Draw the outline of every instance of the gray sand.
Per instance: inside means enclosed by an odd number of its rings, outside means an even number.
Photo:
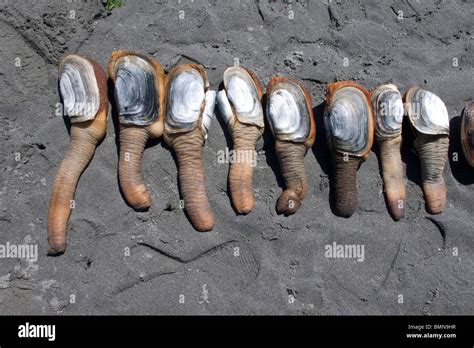
[[[0,244],[38,244],[39,260],[0,259],[0,314],[461,314],[474,314],[474,248],[473,235],[474,171],[468,168],[459,148],[459,118],[465,101],[473,97],[474,57],[473,0],[328,1],[210,0],[155,1],[125,0],[125,6],[107,13],[100,1],[0,0],[0,220]],[[217,152],[229,145],[221,125],[215,118],[204,150],[207,192],[217,218],[214,232],[196,233],[180,208],[176,165],[170,150],[160,142],[152,142],[145,152],[142,169],[154,203],[148,212],[137,213],[125,204],[117,183],[117,151],[113,121],[109,123],[108,133],[78,184],[75,209],[70,219],[68,251],[61,257],[47,257],[46,227],[48,207],[52,182],[70,140],[63,118],[54,115],[59,98],[57,86],[57,61],[66,52],[77,52],[94,58],[105,68],[112,50],[117,49],[137,50],[156,57],[167,70],[179,63],[194,61],[205,65],[213,89],[218,88],[224,69],[238,58],[241,64],[254,70],[264,86],[276,73],[300,78],[312,93],[316,116],[320,120],[326,84],[334,80],[353,79],[370,89],[391,80],[403,91],[415,83],[439,95],[446,103],[451,119],[450,159],[445,171],[448,192],[446,212],[434,217],[426,213],[420,183],[420,173],[416,155],[405,147],[403,157],[407,172],[407,208],[404,220],[394,223],[386,209],[376,153],[372,152],[358,172],[359,209],[349,220],[333,215],[330,204],[330,157],[319,120],[315,145],[305,158],[310,190],[299,212],[291,217],[277,216],[274,207],[283,185],[270,137],[266,134],[254,173],[255,210],[247,216],[235,216],[227,192],[228,164],[217,164]],[[364,245],[365,260],[325,258],[325,245],[334,243]]]

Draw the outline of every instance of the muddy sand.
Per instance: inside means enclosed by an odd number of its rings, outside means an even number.
[[[8,258],[0,259],[0,314],[474,314],[474,241],[473,237],[474,171],[466,165],[459,143],[459,120],[465,101],[473,98],[474,55],[473,0],[318,1],[218,0],[146,1],[124,1],[124,6],[107,13],[101,1],[4,1],[0,1],[0,244],[30,244],[38,246],[38,260]],[[273,75],[282,74],[302,80],[312,94],[317,127],[316,143],[305,159],[310,190],[299,211],[291,217],[278,216],[274,210],[283,182],[269,132],[258,144],[258,162],[254,172],[255,210],[246,216],[237,216],[231,206],[227,189],[228,164],[217,163],[217,153],[231,146],[221,123],[214,118],[204,150],[207,192],[217,219],[211,233],[196,233],[180,207],[176,164],[171,150],[161,141],[149,142],[141,167],[154,204],[147,212],[136,212],[126,204],[118,188],[116,129],[110,120],[107,135],[81,179],[75,196],[76,204],[69,223],[69,246],[61,257],[47,257],[47,213],[53,179],[70,140],[66,124],[55,112],[59,98],[56,63],[65,52],[77,52],[97,60],[105,68],[113,49],[137,50],[157,58],[168,71],[175,65],[191,61],[204,64],[213,89],[219,87],[224,69],[238,60],[241,65],[254,70],[265,86]],[[406,217],[395,223],[386,209],[377,155],[373,151],[358,172],[359,210],[349,219],[335,217],[330,205],[331,163],[321,118],[327,82],[352,79],[371,89],[390,80],[403,91],[415,83],[442,97],[449,111],[451,130],[449,157],[444,173],[448,191],[446,208],[443,214],[430,216],[425,210],[417,156],[406,146],[402,149],[407,178]],[[325,246],[335,244],[364,246],[364,260],[326,258]]]

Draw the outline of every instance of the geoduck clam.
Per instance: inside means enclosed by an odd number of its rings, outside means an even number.
[[[402,124],[404,112],[402,97],[396,86],[392,84],[386,84],[378,87],[372,92],[372,103],[375,119],[375,138],[378,144],[382,176],[387,203],[392,218],[397,221],[404,217],[406,193],[405,188],[405,179],[400,149],[402,142]]]
[[[166,83],[167,99],[167,108],[165,120],[165,129],[164,138],[167,144],[174,149],[177,158],[181,196],[184,202],[184,208],[196,230],[201,231],[211,231],[214,226],[214,215],[208,200],[205,188],[204,166],[202,155],[202,150],[214,112],[216,92],[209,90],[209,83],[203,66],[196,64],[182,64],[172,69],[168,74]]]
[[[366,160],[373,144],[374,130],[374,123],[370,92],[355,82],[349,81],[334,82],[327,85],[326,108],[324,115],[324,121],[328,141],[333,157],[335,185],[335,204],[334,208],[335,214],[344,217],[350,217],[356,210],[358,205],[357,192],[357,171],[361,163]]]
[[[119,115],[120,133],[119,180],[121,189],[128,204],[139,211],[149,208],[151,204],[151,198],[145,184],[141,171],[141,163],[145,147],[149,138],[160,138],[163,134],[163,130],[165,91],[165,77],[163,68],[158,61],[150,57],[135,52],[118,50],[112,53],[108,66],[109,76],[114,84],[115,92],[115,99]]]
[[[67,151],[59,167],[52,189],[48,217],[48,239],[50,246],[49,254],[56,255],[65,253],[67,240],[67,228],[76,188],[81,175],[93,157],[97,145],[106,135],[108,111],[107,84],[105,73],[98,63],[91,59],[75,54],[68,54],[59,63],[59,80],[60,92],[64,106],[64,113],[68,116],[71,123],[70,134],[70,143]]]
[[[285,184],[285,188],[278,199],[276,206],[277,213],[287,215],[294,214],[299,208],[308,190],[304,164],[304,158],[307,151],[314,143],[316,131],[313,115],[311,98],[309,92],[299,81],[284,77],[274,77],[267,86],[267,117],[273,134],[275,138],[275,147]]]
[[[409,118],[412,129],[415,135],[415,139],[413,145],[418,154],[420,160],[422,185],[425,198],[427,211],[431,214],[439,214],[444,210],[446,199],[446,188],[443,175],[443,172],[448,155],[449,141],[449,116],[445,105],[441,99],[434,94],[419,87],[415,86],[408,89],[404,96],[405,108],[405,112]]]
[[[263,92],[257,77],[251,70],[236,66],[226,68],[223,78],[223,89],[219,91],[217,97],[218,115],[222,117],[230,132],[233,140],[233,153],[236,160],[231,163],[228,178],[229,191],[234,209],[240,214],[247,214],[253,209],[255,202],[252,182],[253,178],[253,167],[256,162],[256,145],[264,130],[263,110],[261,102]]]

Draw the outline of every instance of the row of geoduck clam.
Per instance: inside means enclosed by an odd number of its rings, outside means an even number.
[[[134,209],[147,209],[152,202],[140,171],[142,157],[147,139],[163,137],[166,143],[174,149],[178,161],[180,188],[185,210],[195,228],[200,231],[212,230],[214,223],[214,215],[207,198],[204,182],[204,169],[201,152],[214,111],[216,93],[210,90],[206,74],[202,65],[186,64],[177,66],[166,75],[160,63],[151,57],[128,51],[114,51],[108,65],[108,74],[113,82],[120,127],[119,183],[125,199]],[[383,85],[371,93],[358,84],[348,81],[328,84],[326,110],[324,119],[335,165],[336,213],[342,216],[351,216],[357,207],[356,171],[371,149],[374,135],[379,144],[384,184],[391,215],[397,220],[404,215],[405,183],[400,154],[402,120],[404,112],[402,98],[395,85]],[[66,247],[67,225],[71,210],[71,204],[79,177],[93,156],[97,144],[106,134],[108,107],[106,74],[93,59],[71,54],[63,58],[59,67],[60,90],[65,110],[71,121],[71,143],[58,171],[52,191],[48,221],[48,236],[52,254],[63,253]],[[276,203],[277,213],[292,214],[298,210],[307,191],[307,184],[304,166],[304,155],[314,142],[316,132],[310,95],[301,83],[290,78],[276,77],[271,80],[266,89],[266,113],[275,141],[275,146],[286,187]],[[244,156],[245,160],[232,163],[229,173],[229,187],[232,203],[236,212],[245,214],[253,210],[252,164],[256,143],[264,130],[263,92],[256,76],[250,70],[235,66],[227,69],[223,76],[223,88],[217,93],[217,106],[233,138],[234,151],[245,151],[252,156]],[[421,161],[423,187],[429,213],[439,213],[444,209],[446,192],[442,173],[447,158],[449,127],[448,113],[442,101],[434,94],[413,86],[405,95],[405,108],[416,135],[415,146]],[[470,164],[474,162],[474,147],[471,135],[474,128],[472,103],[465,109],[462,135],[464,150]]]

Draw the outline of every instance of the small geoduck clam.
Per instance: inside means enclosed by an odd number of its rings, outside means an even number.
[[[70,143],[67,151],[59,167],[52,189],[48,217],[48,239],[50,246],[49,254],[54,255],[62,254],[66,250],[67,238],[67,228],[76,188],[81,175],[93,157],[97,144],[104,138],[107,129],[108,103],[107,81],[104,70],[98,63],[89,58],[74,54],[67,54],[59,63],[59,86],[64,108],[64,114],[68,116],[71,123],[70,134]]]
[[[313,116],[311,97],[308,91],[299,81],[284,77],[274,77],[268,84],[266,93],[267,97],[266,105],[267,109],[266,113],[275,141],[275,150],[280,163],[281,171],[285,183],[285,187],[276,204],[276,210],[278,214],[290,215],[295,213],[299,208],[308,190],[307,182],[304,164],[304,158],[307,151],[314,143],[316,132],[315,122]]]
[[[404,112],[404,108],[401,94],[396,86],[392,84],[386,84],[378,87],[372,92],[372,103],[375,119],[375,138],[378,144],[379,150],[379,157],[385,194],[389,211],[393,219],[397,221],[404,217],[406,196],[404,168],[401,160],[402,128],[402,124]]]
[[[467,102],[462,115],[461,122],[461,142],[463,150],[464,155],[468,163],[472,167],[474,167],[474,102],[470,101],[471,102]]]
[[[374,120],[371,102],[371,94],[363,86],[351,81],[342,81],[334,83],[329,83],[327,87],[326,104],[324,115],[324,121],[328,143],[332,153],[334,169],[335,191],[334,211],[336,215],[343,217],[350,217],[356,210],[358,205],[357,190],[357,171],[361,163],[366,160],[372,147],[374,135]]]
[[[253,209],[255,202],[252,182],[253,178],[253,168],[256,162],[256,145],[264,130],[263,110],[261,102],[263,93],[257,77],[251,70],[237,66],[226,68],[223,78],[223,88],[218,93],[217,98],[218,114],[227,126],[233,141],[233,150],[235,161],[231,162],[228,179],[228,183],[232,204],[237,214],[247,214]]]
[[[442,100],[434,94],[419,87],[413,86],[407,90],[404,96],[405,112],[409,118],[411,127],[415,135],[415,139],[413,144],[420,160],[422,185],[425,198],[427,211],[431,214],[439,214],[444,210],[446,199],[446,188],[443,173],[448,156],[449,140],[449,117],[447,109]]]
[[[204,165],[202,155],[202,150],[213,115],[215,106],[216,92],[209,89],[209,82],[203,66],[196,64],[182,64],[172,69],[167,76],[166,85],[167,99],[164,137],[165,141],[175,152],[178,164],[179,180],[181,195],[184,202],[184,209],[196,230],[201,231],[211,231],[214,226],[214,215],[208,200],[205,188],[205,182]]]
[[[145,210],[151,206],[151,198],[145,184],[141,171],[141,163],[146,144],[149,138],[160,138],[163,134],[165,91],[165,75],[161,64],[155,59],[135,52],[118,50],[112,53],[108,66],[109,77],[114,84],[116,102],[120,127],[120,144],[119,167],[118,171],[120,187],[127,203],[137,210]]]

